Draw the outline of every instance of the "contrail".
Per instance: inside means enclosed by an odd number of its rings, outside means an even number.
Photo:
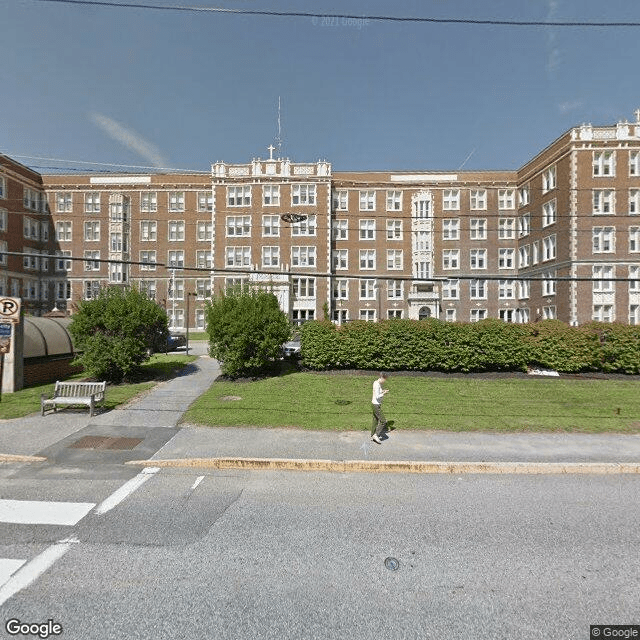
[[[90,119],[112,138],[150,162],[153,167],[162,167],[167,166],[167,162],[157,147],[143,139],[141,136],[110,118],[104,115],[97,113],[90,113]]]

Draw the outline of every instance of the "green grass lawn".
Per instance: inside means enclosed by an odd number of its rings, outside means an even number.
[[[137,395],[151,388],[160,381],[168,379],[177,370],[196,359],[196,356],[155,354],[150,360],[141,367],[141,373],[137,378],[138,382],[107,386],[106,399],[103,406],[109,410],[127,402]],[[0,405],[0,419],[11,419],[20,417],[40,411],[40,397],[43,392],[50,398],[53,393],[55,383],[30,387],[11,394],[3,393]],[[85,377],[82,373],[66,379],[71,380],[81,380]]]
[[[385,386],[391,391],[385,396],[383,410],[388,420],[393,420],[397,429],[469,431],[515,431],[640,432],[640,383],[639,379],[619,380],[595,380],[520,378],[485,379],[396,376],[391,375]],[[322,374],[305,372],[286,375],[253,382],[217,382],[191,406],[184,418],[185,422],[214,426],[253,426],[348,430],[369,429],[371,424],[371,398],[374,375]],[[239,401],[224,398],[230,396],[241,397]]]

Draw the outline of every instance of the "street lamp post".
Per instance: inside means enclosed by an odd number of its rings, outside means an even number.
[[[186,354],[189,355],[189,329],[190,307],[190,296],[196,296],[196,293],[192,292],[186,292]]]

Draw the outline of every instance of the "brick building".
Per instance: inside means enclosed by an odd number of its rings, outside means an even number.
[[[71,308],[78,300],[91,298],[102,285],[136,283],[167,309],[173,327],[204,328],[204,302],[214,292],[240,281],[259,282],[272,289],[295,323],[327,315],[337,322],[359,319],[436,317],[451,321],[476,321],[489,316],[517,323],[552,317],[577,325],[595,319],[640,324],[640,109],[633,122],[601,127],[585,125],[571,129],[517,171],[333,172],[329,162],[297,163],[281,158],[255,159],[246,164],[214,163],[210,173],[41,175],[0,155],[0,249],[34,255],[4,258],[1,285],[4,292],[22,295],[34,316],[54,307]]]

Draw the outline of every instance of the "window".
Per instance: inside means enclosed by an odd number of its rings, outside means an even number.
[[[478,279],[470,279],[470,299],[487,299],[487,291],[486,280]]]
[[[56,224],[56,242],[67,242],[72,240],[72,222],[68,221],[57,221]]]
[[[445,321],[448,322],[456,322],[457,316],[457,312],[455,308],[450,308],[445,310]]]
[[[280,206],[280,185],[263,185],[263,206]]]
[[[300,325],[307,321],[311,321],[315,319],[315,310],[311,309],[292,309],[292,320],[295,325]]]
[[[168,241],[184,241],[185,237],[185,221],[178,221],[172,220],[168,222]]]
[[[398,240],[402,240],[403,236],[403,225],[402,220],[391,219],[386,221],[387,240],[393,241]]]
[[[515,299],[515,280],[499,280],[499,299]]]
[[[6,209],[0,208],[0,232],[6,232],[8,228],[8,213]]]
[[[316,185],[312,184],[297,184],[292,186],[291,201],[292,206],[301,205],[316,205]]]
[[[542,190],[544,194],[552,190],[556,187],[556,167],[552,166],[543,173],[542,178]]]
[[[333,290],[333,298],[341,300],[348,300],[348,280],[344,279],[339,279],[334,281]]]
[[[640,252],[640,227],[629,227],[629,252],[634,253]]]
[[[49,222],[42,222],[40,223],[41,227],[41,239],[45,241],[49,240]],[[0,209],[0,230],[2,230],[1,221],[1,215],[2,211]]]
[[[184,268],[184,250],[172,250],[168,252],[168,257],[167,266],[170,268]]]
[[[315,278],[293,278],[292,282],[294,299],[311,298],[315,298]]]
[[[555,271],[549,271],[542,274],[543,279],[542,284],[542,296],[552,296],[556,294],[556,288]]]
[[[629,176],[640,176],[640,151],[629,151]]]
[[[6,199],[7,197],[7,191],[6,180],[4,177],[0,176],[0,199]]]
[[[376,317],[375,310],[371,309],[359,309],[359,319],[368,322],[375,322]]]
[[[486,259],[487,251],[486,249],[470,249],[470,269],[487,269],[487,264]]]
[[[460,190],[456,189],[452,189],[448,190],[443,190],[443,210],[447,211],[458,210],[460,209]]]
[[[360,296],[359,296],[361,300],[374,300],[376,297],[376,279],[365,279],[359,281]]]
[[[387,315],[388,319],[402,319],[403,315],[403,311],[400,309],[388,309],[387,311]]]
[[[72,261],[65,258],[71,258],[71,251],[56,251],[56,256],[58,256],[56,260],[56,270],[61,272],[66,271],[71,271],[72,267]]]
[[[332,240],[344,240],[348,239],[348,220],[334,220],[332,223]]]
[[[592,265],[592,275],[594,279],[592,282],[592,290],[594,293],[613,292],[614,290],[613,280],[610,279],[615,277],[615,268],[611,265]]]
[[[245,185],[243,186],[231,186],[227,187],[227,205],[231,207],[236,206],[251,206],[251,185]]]
[[[386,194],[386,211],[400,211],[402,208],[402,191],[392,190],[388,190]]]
[[[499,218],[499,222],[498,235],[499,239],[515,239],[515,218]]]
[[[430,235],[428,231],[419,230],[414,233],[414,250],[419,251],[430,251]]]
[[[629,293],[640,293],[640,265],[629,265]]]
[[[538,264],[539,260],[540,252],[540,241],[536,241],[532,243],[532,263],[533,265]]]
[[[404,297],[403,292],[404,288],[402,280],[387,280],[387,300],[402,300]]]
[[[196,297],[200,300],[207,299],[211,297],[211,282],[209,278],[204,279],[196,279]]]
[[[415,203],[414,209],[415,217],[419,219],[425,219],[430,217],[430,201],[424,197],[420,197]]]
[[[519,188],[518,192],[519,206],[527,206],[530,202],[530,190],[529,185]]]
[[[184,309],[176,308],[177,309],[169,308],[167,312],[169,324],[170,327],[175,329],[184,328],[184,317],[185,319]]]
[[[518,233],[519,237],[524,237],[530,234],[531,228],[531,217],[529,213],[519,216],[518,223]]]
[[[368,191],[359,191],[359,210],[364,211],[375,210],[376,192],[372,190]]]
[[[459,298],[460,287],[458,279],[450,279],[442,281],[442,298],[449,300],[458,300]]]
[[[593,312],[592,319],[595,321],[610,323],[614,321],[614,309],[613,305],[609,304],[597,304],[593,306]]]
[[[208,250],[197,250],[196,253],[196,267],[200,269],[212,269],[212,252]]]
[[[262,218],[262,237],[279,237],[280,233],[280,217],[276,215],[264,215]]]
[[[447,270],[459,268],[459,249],[453,250],[443,250],[442,254],[443,258],[443,269]]]
[[[359,255],[359,264],[361,270],[371,270],[375,269],[376,265],[376,250],[360,250]]]
[[[175,279],[171,288],[171,285],[168,293],[168,297],[173,300],[183,300],[185,291],[183,279]]]
[[[501,210],[510,210],[515,208],[515,189],[498,189],[498,208]]]
[[[156,270],[156,251],[139,251],[139,261],[144,264],[139,266],[141,271],[147,271]]]
[[[143,212],[150,213],[157,212],[157,192],[142,192],[140,198],[140,211]]]
[[[56,195],[56,209],[58,213],[64,213],[72,211],[72,194],[68,193],[58,192]]]
[[[84,207],[85,213],[100,213],[100,192],[90,192],[85,194],[85,200]]]
[[[308,215],[307,218],[299,222],[293,223],[291,226],[291,236],[316,236],[316,215]]]
[[[615,227],[592,227],[592,253],[606,253],[615,252]]]
[[[614,190],[593,190],[593,215],[602,214],[611,214],[615,213],[614,198]]]
[[[126,236],[119,232],[111,232],[110,235],[110,250],[113,252],[118,252],[127,251],[127,247]]]
[[[280,248],[277,246],[262,246],[262,267],[275,267],[279,266],[280,262]]]
[[[551,260],[556,258],[557,251],[556,242],[556,234],[543,238],[543,242],[542,246],[543,252],[542,257],[542,261],[546,261]]]
[[[403,270],[403,250],[387,250],[387,270]]]
[[[23,193],[23,204],[25,208],[36,211],[40,210],[40,195],[38,191],[28,188],[24,188]]]
[[[226,266],[233,267],[246,267],[251,265],[251,247],[247,246],[240,246],[236,247],[226,247]]]
[[[499,310],[499,317],[501,321],[512,323],[516,321],[516,310],[508,308],[503,308]]]
[[[185,196],[184,192],[180,191],[181,192],[169,192],[168,196],[169,206],[169,212],[181,212],[185,211]]]
[[[316,246],[292,246],[291,251],[291,262],[292,266],[305,267],[312,267],[316,265]]]
[[[483,320],[487,318],[487,309],[470,309],[470,322],[474,323]]]
[[[629,189],[629,215],[640,214],[640,189]]]
[[[460,236],[460,219],[443,219],[443,230],[442,234],[443,240],[459,240]]]
[[[640,304],[630,304],[629,309],[629,325],[640,325]]]
[[[543,205],[542,226],[546,227],[556,222],[557,216],[556,207],[557,207],[555,198]]]
[[[55,282],[55,292],[56,300],[70,300],[72,296],[71,293],[71,282],[63,280]]]
[[[98,261],[100,258],[100,250],[92,250],[90,251],[84,251],[84,256],[85,260],[84,265],[84,271],[100,271],[100,262]]]
[[[613,151],[593,151],[593,177],[608,177],[615,176],[615,156]]]
[[[251,236],[251,215],[246,215],[244,216],[226,216],[226,237],[247,237]]]
[[[487,206],[487,194],[486,190],[482,189],[475,190],[470,190],[470,210],[486,210]]]
[[[109,207],[110,211],[110,217],[112,222],[125,222],[128,220],[129,208],[129,199],[122,197],[110,203]]]
[[[205,309],[195,309],[195,325],[196,329],[201,330],[205,329]],[[209,295],[208,297],[210,297],[210,293]]]
[[[359,240],[375,240],[375,220],[371,219],[361,219],[359,222]]]
[[[140,239],[142,241],[157,241],[157,222],[150,220],[142,220],[140,224],[141,224]]]
[[[100,288],[100,281],[96,280],[85,280],[83,283],[84,292],[83,290],[85,300],[89,300],[97,298],[99,296]]]
[[[471,218],[470,221],[470,239],[475,240],[483,240],[487,238],[487,220],[483,219]]]
[[[414,266],[414,276],[418,279],[428,279],[430,276],[430,262],[422,260],[417,262]]]
[[[88,242],[93,242],[100,241],[100,221],[85,221],[84,224],[84,240]]]
[[[197,221],[196,227],[197,241],[211,241],[213,236],[213,223],[210,221]]]
[[[332,193],[332,206],[334,210],[348,210],[348,190],[334,190]]]
[[[29,254],[28,255],[23,256],[23,265],[25,269],[34,270],[39,270],[39,260],[38,256],[39,252],[37,250],[26,247],[23,247],[23,253]]]
[[[209,212],[213,211],[213,194],[208,191],[202,191],[197,193],[198,209],[199,212]]]
[[[348,249],[342,249],[333,251],[333,266],[335,270],[346,270],[348,267]]]
[[[498,265],[499,269],[511,269],[515,268],[515,249],[511,248],[499,248],[499,256]]]
[[[518,267],[521,268],[528,267],[530,264],[530,245],[526,245],[519,247],[519,260]]]
[[[520,280],[518,283],[519,292],[518,295],[518,299],[528,299],[530,296],[530,281]]]

